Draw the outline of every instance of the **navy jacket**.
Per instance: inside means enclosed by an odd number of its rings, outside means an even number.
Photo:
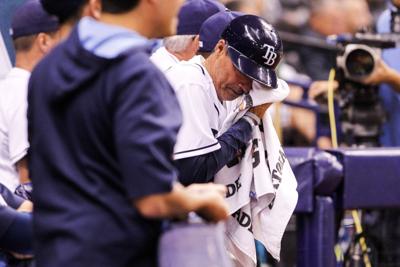
[[[123,53],[112,59],[100,58],[81,47],[76,28],[67,40],[54,49],[34,70],[31,77],[28,96],[29,139],[31,146],[29,152],[30,171],[34,188],[33,199],[35,204],[34,225],[36,257],[38,266],[44,267],[65,266],[83,267],[156,266],[156,253],[161,221],[144,219],[132,206],[132,200],[151,194],[170,192],[172,182],[177,176],[172,159],[173,148],[181,121],[181,113],[173,90],[162,74],[149,60],[149,47],[140,47]]]

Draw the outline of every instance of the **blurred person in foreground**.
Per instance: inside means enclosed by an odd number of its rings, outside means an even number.
[[[149,61],[150,45],[148,39],[168,36],[175,33],[181,0],[167,1],[141,0],[102,0],[100,12],[94,12],[94,18],[86,17],[80,20],[67,39],[55,49],[34,69],[29,85],[28,108],[30,151],[30,170],[34,187],[33,198],[35,205],[34,221],[35,251],[38,266],[48,267],[61,266],[157,266],[157,244],[163,218],[181,218],[194,211],[207,220],[215,222],[227,218],[228,212],[223,197],[226,191],[225,187],[211,184],[195,185],[185,188],[175,181],[178,175],[172,160],[173,148],[181,121],[181,112],[172,88],[159,70]]]
[[[10,33],[12,35],[16,57],[15,66],[0,83],[0,89],[2,96],[0,100],[0,140],[1,144],[0,153],[0,253],[0,266],[2,259],[7,266],[32,266],[33,248],[32,219],[32,202],[23,199],[13,193],[19,184],[29,182],[29,178],[27,158],[27,151],[29,146],[27,128],[27,103],[28,81],[32,70],[35,66],[59,41],[59,24],[56,18],[46,13],[38,0],[28,0],[17,9],[12,18]]]

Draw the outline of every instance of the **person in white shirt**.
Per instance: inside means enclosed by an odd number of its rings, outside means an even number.
[[[26,156],[29,145],[27,135],[27,89],[31,71],[38,62],[58,41],[58,36],[57,32],[59,25],[57,19],[47,14],[43,9],[38,0],[27,0],[15,13],[12,20],[11,29],[16,56],[15,66],[0,83],[0,183],[4,184],[9,190],[14,191],[18,185],[29,181],[29,177]]]
[[[237,157],[251,138],[253,127],[257,126],[270,104],[252,107],[246,115],[222,134],[218,134],[227,115],[227,101],[232,101],[243,95],[248,94],[254,81],[270,88],[277,88],[277,77],[274,71],[280,60],[282,53],[282,44],[273,27],[257,16],[249,15],[233,14],[227,10],[216,14],[208,19],[216,19],[208,38],[204,39],[203,42],[210,42],[214,45],[207,59],[198,56],[187,62],[181,62],[166,71],[166,75],[176,92],[183,114],[183,124],[178,136],[174,151],[174,156],[180,175],[180,181],[184,184],[207,182],[213,181],[215,175],[219,170]],[[203,45],[208,47],[208,43]]]
[[[181,8],[178,17],[178,21],[177,34],[173,36],[168,37],[163,40],[163,46],[156,50],[151,57],[152,62],[163,72],[164,72],[180,61],[185,61],[189,60],[196,55],[196,53],[199,47],[199,34],[201,26],[206,19],[218,12],[225,10],[224,5],[214,0],[187,0]]]

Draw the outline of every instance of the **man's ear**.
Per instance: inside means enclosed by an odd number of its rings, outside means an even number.
[[[200,38],[199,40],[200,36],[198,34],[194,37],[193,42],[198,43],[200,42]]]
[[[197,52],[199,48],[200,43],[199,40],[199,35],[196,35],[193,40],[191,46],[192,44],[193,50]]]
[[[226,41],[222,39],[220,39],[216,45],[214,49],[214,52],[217,52],[217,54],[224,53],[226,45]]]
[[[100,19],[101,15],[102,7],[101,0],[89,0],[87,4],[83,9],[82,14],[82,16],[88,16],[92,17],[97,20]]]
[[[42,54],[47,54],[51,49],[54,45],[54,41],[49,34],[45,33],[39,33],[37,36],[35,41],[38,47]]]

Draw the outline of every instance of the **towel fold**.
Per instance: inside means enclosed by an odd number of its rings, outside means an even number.
[[[285,155],[268,112],[265,112],[261,125],[253,129],[253,137],[247,146],[243,156],[229,163],[215,175],[215,182],[226,185],[228,189],[226,197],[231,215],[227,222],[226,231],[226,240],[227,248],[242,266],[256,266],[256,253],[254,239],[259,240],[273,257],[279,261],[281,242],[284,231],[297,203],[297,182]],[[283,80],[279,80],[277,89],[266,88],[257,83],[253,83],[253,88],[250,93],[237,101],[231,103],[230,113],[224,123],[220,135],[246,113],[251,106],[281,101],[289,94],[289,87]]]

